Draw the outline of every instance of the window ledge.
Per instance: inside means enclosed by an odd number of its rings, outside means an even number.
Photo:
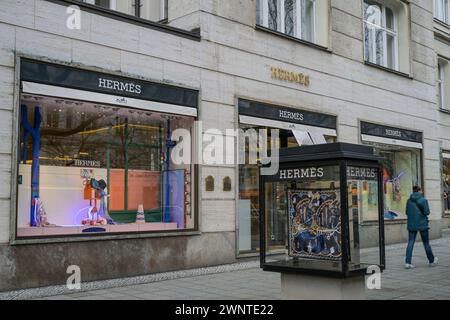
[[[446,28],[449,29],[450,29],[450,25],[447,23],[437,18],[434,18],[434,22],[441,26]]]
[[[368,66],[372,67],[389,72],[409,79],[412,80],[413,78],[411,75],[392,69],[376,64],[368,61],[364,61],[364,64]]]
[[[450,109],[439,108],[439,111],[443,113],[450,114]]]
[[[74,0],[45,0],[50,2],[66,6],[75,5],[88,12],[101,15],[110,18],[125,22],[131,23],[136,25],[155,30],[186,38],[192,40],[196,41],[200,41],[201,39],[200,33],[196,31],[188,31],[163,24],[165,19],[161,21],[162,23],[152,21],[126,14],[121,12],[108,9],[95,5]]]
[[[281,32],[276,31],[260,25],[256,25],[255,28],[257,30],[263,31],[286,39],[312,47],[329,53],[333,52],[328,48],[308,41],[288,35]]]
[[[42,237],[18,238],[10,241],[11,246],[12,245],[46,244],[54,243],[85,242],[94,241],[117,240],[137,239],[152,238],[174,237],[189,236],[197,236],[202,234],[201,231],[191,230],[186,231],[161,232],[143,233],[125,233],[107,234],[85,235],[70,235],[66,236]]]

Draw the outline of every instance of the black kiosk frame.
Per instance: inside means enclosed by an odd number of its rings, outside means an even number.
[[[335,143],[280,149],[279,170],[275,175],[260,175],[259,183],[260,191],[260,262],[262,270],[286,273],[298,273],[341,278],[351,277],[366,274],[368,267],[375,265],[384,271],[385,265],[383,203],[383,187],[381,157],[375,155],[373,147],[344,143]],[[265,208],[268,202],[267,195],[275,183],[280,183],[286,199],[285,207],[288,223],[288,253],[284,256],[271,255],[268,262],[266,252],[267,248],[266,237],[267,218],[274,210]],[[365,234],[361,233],[361,196],[363,192],[365,201],[364,212],[371,208],[371,214],[379,219],[371,224],[370,229],[363,229]],[[360,235],[365,237],[370,236],[372,243],[371,258],[366,260],[360,258]]]

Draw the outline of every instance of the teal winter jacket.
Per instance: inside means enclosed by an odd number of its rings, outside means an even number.
[[[409,231],[423,231],[429,229],[428,218],[430,212],[428,202],[420,192],[413,192],[407,202],[406,211],[407,218],[408,220],[407,227]]]

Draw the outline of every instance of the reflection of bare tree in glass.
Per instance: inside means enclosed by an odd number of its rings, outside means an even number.
[[[365,29],[364,27],[365,37],[365,44],[366,60],[375,63],[382,64],[384,52],[383,51],[383,31],[381,23],[381,15],[382,11],[380,6],[375,4],[368,4],[366,1],[364,4],[365,8],[364,13]]]
[[[285,0],[285,27],[285,33],[289,35],[294,36],[294,0]],[[296,0],[299,1],[301,0]]]
[[[95,122],[101,118],[100,114],[91,117],[87,117],[79,124],[76,127],[67,129],[60,129],[52,125],[52,122],[50,128],[45,128],[41,130],[42,148],[42,155],[55,160],[46,160],[53,163],[58,158],[62,158],[76,154],[78,154],[86,150],[86,144],[88,144],[90,136],[86,135],[76,135],[92,126]],[[60,164],[59,162],[54,164]]]
[[[268,27],[273,30],[278,30],[278,0],[268,0],[268,14],[269,12],[268,19]]]

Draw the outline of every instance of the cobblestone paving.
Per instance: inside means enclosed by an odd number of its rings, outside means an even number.
[[[200,299],[213,300],[222,299],[244,299],[255,300],[280,299],[280,277],[279,273],[265,272],[253,267],[249,269],[183,278],[114,288],[73,293],[48,297],[43,299],[107,300],[112,299],[168,299],[172,300],[183,299],[193,300]],[[387,269],[382,275],[382,290],[368,290],[365,298],[374,300],[411,299],[425,300],[430,299],[450,299],[450,237],[448,233],[444,238],[432,241],[432,247],[435,254],[439,259],[439,266],[429,268],[422,244],[417,241],[414,253],[413,262],[416,268],[409,270],[404,270],[404,260],[405,244],[387,247],[386,253],[387,263]]]

